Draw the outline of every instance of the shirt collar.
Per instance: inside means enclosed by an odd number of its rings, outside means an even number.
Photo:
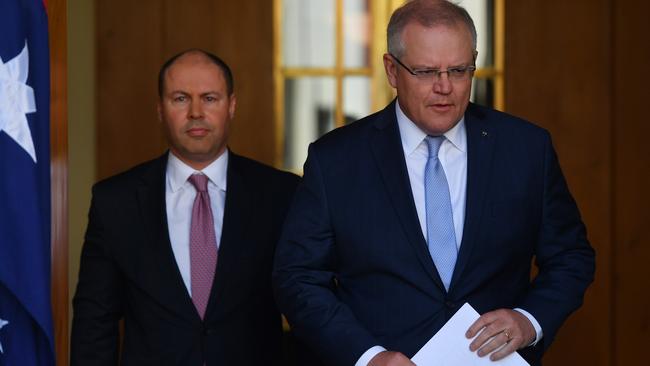
[[[398,125],[405,156],[408,156],[413,153],[427,136],[427,134],[423,131],[412,121],[404,114],[400,107],[399,102],[396,102],[396,113]],[[466,132],[464,118],[464,116],[455,126],[445,133],[443,134],[452,145],[462,152],[466,152]]]
[[[218,158],[209,165],[200,171],[198,171],[184,163],[170,151],[168,155],[167,170],[167,179],[168,185],[172,192],[175,192],[182,188],[184,184],[188,183],[188,179],[192,174],[201,173],[205,174],[216,187],[225,192],[226,191],[227,173],[227,169],[229,157],[229,152],[227,148]]]

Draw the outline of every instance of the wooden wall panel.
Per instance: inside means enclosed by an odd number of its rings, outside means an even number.
[[[647,38],[649,21],[650,5],[649,1],[619,0],[614,2],[615,50],[612,97],[614,105],[614,131],[615,211],[615,233],[614,246],[616,251],[613,276],[617,292],[613,298],[615,322],[612,334],[616,358],[616,365],[648,365],[648,351],[650,340],[650,274],[648,263],[650,259],[650,194],[648,190],[650,186],[650,126],[647,106],[650,95],[650,75],[646,66],[650,56],[650,43]]]
[[[220,1],[215,27],[215,32],[219,34],[218,51],[226,57],[233,70],[236,80],[237,109],[230,144],[234,150],[270,165],[274,163],[275,153],[275,128],[276,124],[274,112],[273,55],[273,34],[272,1]]]
[[[66,0],[49,0],[47,4],[50,51],[51,108],[50,113],[51,187],[52,203],[51,212],[52,216],[51,231],[51,297],[54,327],[56,361],[57,365],[68,365],[68,233],[67,214],[68,210],[67,201],[68,150],[67,127],[67,39]]]
[[[165,54],[164,60],[181,51],[191,48],[205,48],[218,55],[220,51],[216,48],[219,36],[215,32],[215,27],[216,19],[219,13],[218,1],[194,0],[188,0],[180,2],[175,0],[165,0],[158,3],[164,3],[162,17],[163,22],[162,37]]]
[[[169,56],[187,48],[200,47],[211,51],[224,59],[232,69],[235,80],[235,93],[237,97],[237,108],[229,145],[234,151],[272,165],[275,150],[274,142],[273,85],[272,62],[273,51],[272,34],[272,1],[256,2],[241,2],[194,0],[182,3],[172,0],[167,0],[165,15],[165,49],[169,52]]]
[[[160,66],[163,50],[163,30],[161,1],[157,0],[130,1],[126,0],[113,0],[109,1],[97,1],[96,7],[97,21],[97,130],[97,160],[98,178],[104,178],[159,155],[165,148],[163,133],[158,122],[156,109],[157,95],[157,71]]]
[[[134,2],[123,0],[97,2],[98,86],[98,177],[103,178],[160,154],[167,146],[156,114],[157,90],[157,72],[166,59],[183,50],[195,47],[203,48],[223,58],[233,69],[238,104],[229,145],[237,152],[271,164],[274,156],[274,134],[272,59],[272,1],[255,3],[205,0],[172,1],[149,0]]]
[[[608,365],[610,357],[610,339],[608,326],[610,322],[611,283],[606,270],[610,266],[611,242],[611,154],[610,119],[612,106],[610,101],[611,81],[607,74],[611,68],[611,61],[609,0],[583,0],[577,1],[547,0],[511,1],[506,2],[506,111],[524,117],[551,131],[562,167],[588,227],[590,241],[597,251],[597,280],[588,291],[585,304],[563,327],[545,358],[546,363],[552,365]]]

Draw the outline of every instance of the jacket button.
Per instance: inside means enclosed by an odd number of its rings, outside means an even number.
[[[214,334],[214,329],[210,328],[204,328],[204,335],[209,335],[207,336]]]
[[[448,309],[453,309],[455,308],[455,304],[451,301],[447,301],[446,300],[445,305]]]

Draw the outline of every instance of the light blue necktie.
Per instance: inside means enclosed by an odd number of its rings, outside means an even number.
[[[448,291],[457,257],[457,249],[449,189],[444,170],[438,159],[438,153],[445,136],[427,136],[425,140],[428,147],[429,154],[425,169],[425,179],[424,183],[427,232],[427,241],[430,254],[446,289]]]

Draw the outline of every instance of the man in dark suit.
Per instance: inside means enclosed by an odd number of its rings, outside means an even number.
[[[121,365],[244,365],[281,364],[281,317],[274,303],[271,286],[272,259],[283,221],[298,180],[295,175],[279,171],[233,153],[226,146],[230,124],[235,111],[232,75],[228,66],[218,57],[201,50],[190,50],[173,57],[161,68],[159,80],[159,115],[167,134],[171,150],[159,158],[96,184],[94,188],[74,307],[71,347],[72,365],[117,365],[121,348]],[[118,321],[124,319],[123,343],[119,343]]]
[[[388,52],[383,59],[389,83],[397,90],[397,99],[380,112],[332,132],[310,146],[303,179],[290,209],[276,254],[274,286],[278,304],[298,337],[310,345],[328,365],[413,365],[410,359],[466,301],[482,315],[466,333],[479,357],[502,358],[517,350],[532,364],[536,366],[568,315],[579,307],[594,273],[594,256],[576,206],[563,177],[548,132],[518,118],[469,103],[476,54],[476,32],[471,18],[464,9],[448,1],[414,0],[393,13],[388,28]],[[530,281],[533,257],[540,272]]]

